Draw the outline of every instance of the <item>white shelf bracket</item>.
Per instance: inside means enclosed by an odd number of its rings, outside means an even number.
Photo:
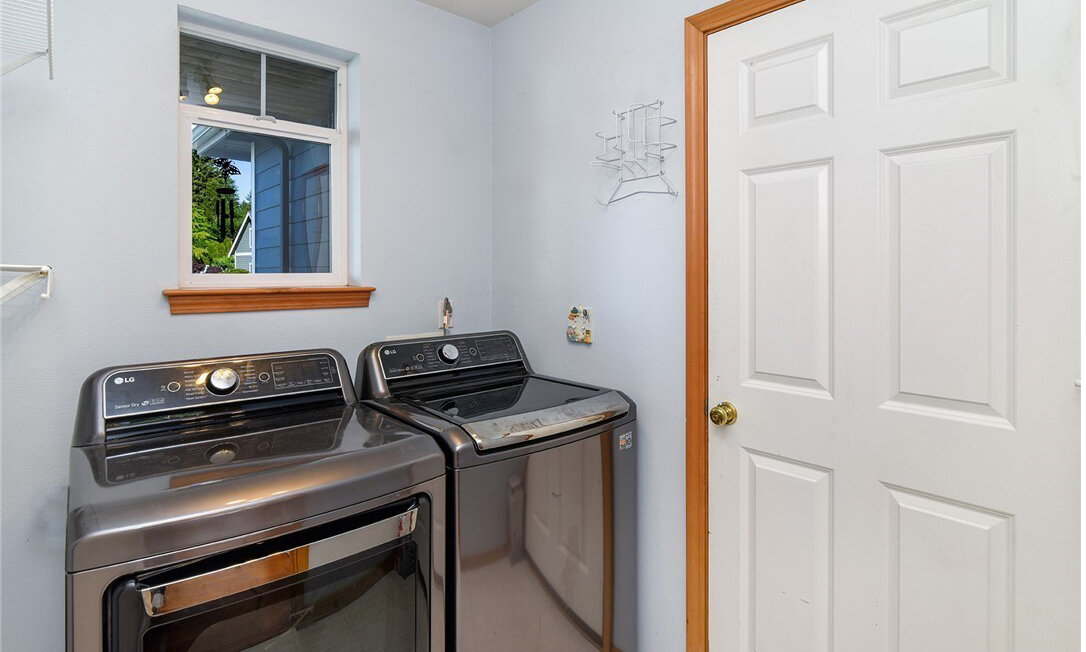
[[[51,297],[53,282],[53,271],[51,266],[45,265],[0,265],[0,271],[7,272],[22,272],[21,274],[0,286],[0,306],[27,290],[44,278],[46,282],[45,292],[40,295],[43,300]]]

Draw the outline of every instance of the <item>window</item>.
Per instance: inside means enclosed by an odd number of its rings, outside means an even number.
[[[181,160],[180,283],[182,288],[342,286],[347,284],[346,145],[343,126],[345,63],[274,49],[258,43],[236,42],[207,34],[183,32],[180,36],[179,96]]]

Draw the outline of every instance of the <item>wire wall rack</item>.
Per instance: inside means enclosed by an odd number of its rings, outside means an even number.
[[[0,305],[4,304],[30,288],[44,278],[46,282],[45,292],[39,296],[43,299],[49,299],[52,293],[53,279],[53,271],[51,266],[45,265],[16,265],[0,264],[0,272],[21,272],[18,276],[4,283],[0,288]]]
[[[616,171],[612,190],[606,200],[597,199],[602,205],[609,205],[626,198],[640,194],[661,194],[677,196],[678,192],[666,175],[665,165],[668,152],[677,148],[677,144],[664,140],[665,129],[677,123],[676,119],[662,115],[663,100],[657,100],[650,103],[632,104],[622,111],[612,111],[615,122],[613,136],[604,131],[594,134],[599,139],[602,152],[591,161],[591,165]]]
[[[0,51],[2,51],[2,65],[0,77],[41,57],[47,58],[49,80],[54,79],[54,59],[53,0],[0,0]]]

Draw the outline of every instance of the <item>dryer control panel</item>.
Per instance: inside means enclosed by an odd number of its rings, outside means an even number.
[[[112,371],[102,379],[103,416],[107,419],[256,399],[277,397],[342,387],[341,375],[335,358],[330,354],[319,352],[250,357],[127,368]]]
[[[522,355],[514,338],[508,334],[499,333],[479,336],[452,337],[416,342],[396,342],[381,345],[378,352],[383,375],[386,380],[453,370],[478,367],[522,361]]]

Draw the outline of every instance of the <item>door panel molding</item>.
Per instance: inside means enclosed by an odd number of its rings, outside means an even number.
[[[747,59],[743,62],[746,79],[743,89],[743,129],[751,129],[786,121],[833,115],[832,50],[832,34]]]
[[[768,453],[743,448],[740,470],[740,556],[749,561],[746,572],[740,575],[740,591],[747,596],[742,614],[741,638],[743,650],[769,649],[773,650],[804,649],[810,652],[831,652],[833,648],[833,541],[834,519],[833,470]]]
[[[879,99],[883,105],[911,98],[970,89],[1014,80],[1013,0],[955,0],[950,2],[934,2],[880,19],[880,64],[883,83]],[[956,43],[965,50],[956,54],[941,50],[946,42],[939,34],[940,29],[952,28],[961,36]]]
[[[696,652],[708,652],[709,571],[708,566],[708,390],[709,380],[708,357],[708,238],[707,39],[709,35],[797,3],[803,0],[733,0],[686,18],[685,24],[686,262],[686,490],[687,513],[686,560],[687,649]]]
[[[882,483],[887,495],[888,520],[886,570],[885,631],[887,651],[926,649],[986,649],[995,652],[1007,652],[1012,649],[1013,595],[1013,545],[1014,517],[1008,514],[889,484]],[[961,608],[952,612],[933,607],[929,596],[951,594]],[[949,549],[957,555],[951,565],[945,557]]]
[[[889,307],[887,400],[882,408],[1014,430],[1015,347],[1013,334],[1015,321],[1014,207],[1015,133],[1002,132],[880,151],[882,229],[885,235],[885,291]],[[916,318],[947,302],[947,296],[963,306],[958,314],[945,311],[936,331],[922,332],[924,325]],[[936,196],[939,184],[978,189],[973,193],[960,193],[954,205],[943,198],[937,206],[924,206],[926,198]],[[937,274],[938,285],[922,277]],[[946,219],[955,216],[969,216],[969,220]],[[981,261],[967,265],[963,261]]]
[[[740,190],[740,314],[740,358],[743,385],[832,399],[834,323],[832,181],[833,158],[740,171],[743,178]],[[799,262],[801,267],[790,274],[786,261]]]

